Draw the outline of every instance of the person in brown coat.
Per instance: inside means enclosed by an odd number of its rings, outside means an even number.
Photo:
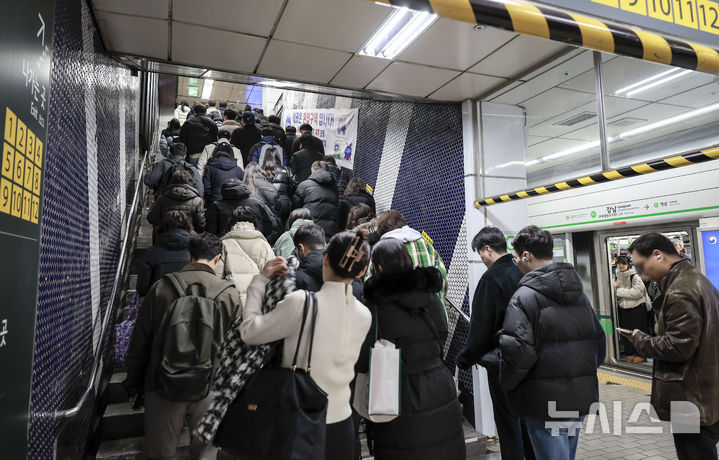
[[[204,229],[206,222],[203,199],[197,189],[194,185],[194,181],[191,174],[185,170],[178,170],[173,173],[168,186],[164,193],[159,197],[152,207],[147,217],[148,222],[153,225],[157,225],[165,214],[171,210],[185,211],[191,218],[194,230],[201,233]]]
[[[636,329],[627,335],[640,355],[654,359],[654,366],[651,402],[661,420],[676,422],[679,418],[685,422],[680,426],[673,424],[674,443],[679,460],[690,459],[717,459],[716,445],[719,440],[719,290],[686,259],[682,259],[671,241],[660,233],[648,233],[635,240],[630,247],[636,268],[658,284],[660,290],[664,295],[661,305],[655,306],[657,313],[657,335],[653,336]]]

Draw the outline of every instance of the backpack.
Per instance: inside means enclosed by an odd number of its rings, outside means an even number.
[[[265,164],[269,162],[274,161],[275,166],[279,167],[283,165],[282,152],[281,148],[276,144],[268,143],[262,145],[259,152],[258,159],[258,163],[262,169],[265,165]]]
[[[171,179],[173,175],[176,171],[187,170],[192,172],[187,163],[183,160],[181,160],[176,162],[169,159],[163,160],[171,163],[170,167],[166,169],[157,187],[158,193],[162,194],[168,187]]]
[[[237,160],[234,154],[234,151],[231,144],[226,143],[214,142],[215,147],[212,153],[208,162],[209,163],[216,159],[217,159],[219,153],[223,152],[231,159],[232,159],[236,164]]]
[[[223,281],[207,289],[201,284],[193,284],[201,289],[197,296],[178,273],[172,273],[164,276],[177,291],[178,297],[170,306],[163,318],[161,328],[164,332],[160,350],[160,359],[156,376],[158,394],[167,400],[179,402],[196,402],[205,398],[209,393],[215,364],[223,338],[224,325],[217,297],[227,289],[234,286],[230,281]]]

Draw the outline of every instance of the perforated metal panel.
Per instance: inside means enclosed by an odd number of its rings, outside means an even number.
[[[86,385],[92,361],[92,291],[90,271],[90,214],[88,204],[93,194],[97,200],[97,255],[99,266],[98,307],[101,315],[108,298],[117,262],[126,184],[121,185],[121,178],[130,179],[137,161],[135,130],[139,81],[113,60],[101,54],[87,8],[80,0],[58,0],[57,5],[50,100],[39,280],[32,390],[30,405],[31,417],[28,434],[29,458],[36,459],[54,458],[55,425],[51,418],[43,415],[73,405]],[[66,438],[69,442],[68,458],[81,458],[85,450],[89,428],[90,417],[86,413],[71,425]],[[97,142],[97,186],[88,188],[88,140]],[[120,98],[124,101],[124,123],[120,123]],[[85,116],[94,113],[94,123]],[[88,91],[95,96],[86,101]],[[120,150],[122,136],[125,151]]]

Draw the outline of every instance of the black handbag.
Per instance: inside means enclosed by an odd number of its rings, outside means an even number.
[[[314,293],[307,292],[299,337],[291,368],[261,368],[248,383],[230,406],[217,432],[213,444],[225,453],[246,460],[325,460],[327,395],[310,376],[312,352],[317,315],[317,301]],[[307,370],[297,368],[299,349],[310,309],[312,313]]]

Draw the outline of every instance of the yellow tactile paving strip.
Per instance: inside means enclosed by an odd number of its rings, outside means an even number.
[[[651,382],[645,380],[622,376],[617,375],[603,372],[597,372],[598,381],[601,383],[609,382],[618,384],[638,389],[649,392],[651,392]]]

